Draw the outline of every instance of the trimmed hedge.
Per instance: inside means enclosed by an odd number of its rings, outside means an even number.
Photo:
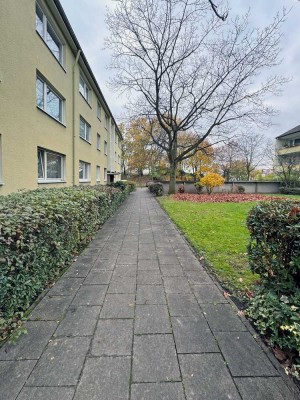
[[[252,271],[260,275],[261,279],[255,291],[254,298],[250,301],[247,313],[261,333],[266,335],[270,344],[291,352],[294,358],[294,365],[290,371],[294,376],[299,377],[300,367],[299,353],[300,349],[300,233],[300,203],[289,201],[273,201],[269,203],[262,203],[253,208],[248,216],[247,225],[250,232],[250,243],[248,249],[250,266]]]
[[[163,184],[159,182],[150,182],[152,183],[148,183],[148,186],[150,193],[156,194],[154,195],[158,196],[162,196],[163,194]]]
[[[59,189],[42,189],[15,194],[0,198],[0,339],[6,337],[5,333],[17,314],[22,314],[45,287],[57,277],[78,251],[90,241],[93,235],[97,230],[125,199],[131,187],[127,185],[124,190],[102,186],[95,187],[75,187]]]
[[[296,195],[300,195],[300,187],[280,187],[279,189],[280,193],[287,194]]]

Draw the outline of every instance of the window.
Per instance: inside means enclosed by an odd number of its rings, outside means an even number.
[[[80,75],[79,86],[79,91],[84,98],[89,103],[91,99],[91,90],[86,81],[83,77],[84,76]]]
[[[64,156],[60,154],[43,149],[38,148],[38,154],[37,152],[38,160],[38,182],[55,182],[64,180]]]
[[[107,141],[104,141],[104,154],[107,155]]]
[[[121,164],[121,159],[119,154],[118,157],[118,164]]]
[[[105,113],[105,129],[108,129],[109,125],[109,118]]]
[[[81,116],[80,118],[80,137],[90,143],[90,139],[91,135],[90,133],[91,127]]]
[[[96,166],[96,181],[99,182],[100,180],[100,166]]]
[[[63,52],[62,50],[63,48],[62,44],[50,23],[39,5],[36,2],[36,30],[45,42],[50,50],[58,61],[62,64]]]
[[[101,119],[101,106],[98,101],[97,106],[97,117],[100,121]]]
[[[79,181],[82,182],[86,182],[90,181],[90,164],[83,161],[79,161]]]
[[[117,153],[115,151],[115,162],[117,162]]]
[[[104,181],[107,181],[107,168],[104,168]]]
[[[97,150],[99,150],[100,152],[101,148],[101,137],[99,133],[97,133]]]
[[[58,121],[63,122],[63,101],[53,88],[47,83],[37,74],[36,81],[36,105]]]

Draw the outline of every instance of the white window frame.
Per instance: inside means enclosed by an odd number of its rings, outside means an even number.
[[[108,130],[109,124],[109,118],[107,114],[105,114],[105,129]]]
[[[45,112],[51,117],[61,123],[64,123],[64,101],[65,101],[62,97],[52,85],[47,82],[38,72],[36,75],[36,84],[38,80],[43,83],[43,107],[40,107],[37,103],[37,107]],[[48,88],[56,95],[60,102],[59,104],[60,112],[60,118],[57,118],[48,112],[47,107],[47,90]],[[37,92],[36,94],[36,102],[37,100]]]
[[[100,103],[99,102],[98,100],[97,105],[97,118],[101,121],[102,108]]]
[[[79,133],[80,138],[89,143],[91,143],[91,125],[81,116],[80,116]],[[81,122],[83,122],[84,126],[84,136],[81,135]]]
[[[97,135],[97,150],[101,151],[101,136],[98,132]]]
[[[79,174],[80,172],[80,165],[84,166],[83,167],[83,176],[85,177],[81,178],[79,176],[79,182],[90,182],[91,180],[91,164],[87,162],[80,160],[79,163]]]
[[[104,181],[107,182],[107,168],[104,168]]]
[[[101,180],[101,168],[98,164],[96,167],[96,182],[100,182]]]
[[[107,141],[104,141],[104,154],[107,155],[108,151],[108,145]]]
[[[37,149],[38,163],[39,161],[40,152],[43,152],[43,157],[42,161],[43,173],[44,177],[42,178],[38,177],[38,183],[51,183],[64,182],[65,180],[65,155],[53,151],[38,147]],[[48,178],[47,173],[48,172],[46,167],[47,165],[47,158],[49,154],[51,154],[57,156],[61,158],[61,177],[59,178]]]
[[[44,10],[38,2],[36,2],[36,10],[35,8],[36,17],[37,19],[37,7],[42,14],[42,16],[43,32],[41,34],[37,29],[37,23],[36,26],[36,31],[43,40],[46,45],[57,61],[63,66],[64,58],[63,54],[64,50],[64,47],[59,35],[53,25],[49,20]],[[49,46],[47,42],[47,34],[49,34],[54,42],[58,42],[59,52],[59,56],[57,57],[56,55]],[[48,25],[51,28],[53,35],[48,31]],[[54,40],[53,38],[54,35]]]
[[[87,80],[80,72],[79,85],[79,92],[86,101],[90,104],[92,91],[90,87],[87,82]]]

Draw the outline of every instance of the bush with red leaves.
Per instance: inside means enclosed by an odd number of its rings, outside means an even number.
[[[176,200],[184,201],[216,203],[225,202],[233,202],[237,203],[242,202],[266,201],[277,200],[282,199],[274,196],[268,196],[257,194],[239,194],[229,193],[231,194],[218,193],[209,195],[203,194],[186,194],[188,193],[183,194],[179,193],[172,196],[173,199]]]

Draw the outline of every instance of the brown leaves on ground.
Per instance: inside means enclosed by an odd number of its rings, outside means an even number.
[[[186,193],[182,194],[179,193],[172,196],[174,200],[184,201],[188,201],[204,203],[211,203],[232,202],[236,203],[243,202],[266,201],[280,200],[285,199],[278,197],[272,196],[268,196],[257,194],[238,194],[232,193],[226,194],[222,193],[208,194],[190,194]]]

